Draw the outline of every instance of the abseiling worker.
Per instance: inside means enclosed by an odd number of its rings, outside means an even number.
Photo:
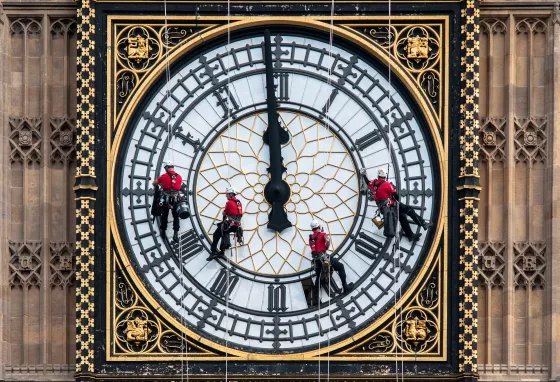
[[[384,235],[388,237],[395,236],[396,217],[397,203],[398,205],[399,222],[403,230],[406,237],[411,241],[416,241],[420,239],[421,233],[414,234],[409,224],[408,216],[418,225],[426,230],[433,225],[431,222],[426,222],[423,218],[419,216],[413,208],[403,203],[399,202],[398,194],[393,184],[386,179],[387,175],[383,169],[379,169],[377,179],[369,181],[365,169],[361,169],[361,173],[363,178],[366,182],[372,193],[373,198],[384,217]]]
[[[178,234],[180,227],[180,218],[175,207],[180,200],[180,193],[182,182],[182,176],[174,171],[174,163],[171,161],[167,161],[163,163],[165,172],[156,179],[153,183],[154,186],[161,186],[162,192],[160,205],[161,209],[160,226],[160,231],[162,238],[166,238],[166,233],[168,222],[169,209],[172,211],[173,221],[173,228],[174,232],[173,237],[173,241],[178,242]]]
[[[350,292],[353,286],[353,283],[347,283],[344,265],[336,259],[327,254],[331,241],[329,235],[322,231],[320,224],[316,221],[312,221],[310,225],[312,232],[309,237],[309,243],[311,250],[316,277],[315,286],[313,289],[314,298],[313,299],[314,303],[318,303],[319,299],[319,288],[321,282],[328,282],[329,275],[323,275],[322,273],[325,268],[328,269],[328,267],[323,267],[324,263],[328,264],[329,262],[332,267],[338,273],[342,283],[344,293]]]
[[[238,233],[241,229],[241,220],[243,213],[242,203],[236,198],[236,190],[232,187],[227,187],[225,192],[227,200],[223,212],[223,221],[217,224],[217,228],[213,235],[213,240],[211,246],[211,254],[207,259],[208,262],[220,256],[224,256],[224,251],[231,247],[231,241],[229,237],[229,233]],[[221,239],[220,251],[218,253],[218,243]]]

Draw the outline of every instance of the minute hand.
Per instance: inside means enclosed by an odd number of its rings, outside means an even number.
[[[273,77],[272,58],[270,31],[266,28],[265,33],[265,60],[267,97],[268,119],[268,127],[265,133],[269,147],[270,157],[270,166],[268,170],[270,174],[270,182],[265,186],[264,193],[266,199],[271,206],[271,210],[267,227],[280,233],[285,229],[293,226],[288,219],[284,207],[290,196],[290,187],[282,178],[282,173],[286,170],[282,163],[280,135],[280,128],[278,122],[275,88]]]

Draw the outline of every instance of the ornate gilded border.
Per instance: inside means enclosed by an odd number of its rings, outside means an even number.
[[[386,64],[390,60],[393,71],[411,90],[429,124],[435,140],[440,161],[442,197],[439,222],[433,244],[426,261],[426,265],[400,300],[397,307],[391,310],[369,327],[349,339],[327,348],[307,353],[274,356],[241,352],[215,344],[203,338],[197,338],[202,345],[215,349],[215,355],[204,359],[209,360],[226,360],[220,353],[227,352],[229,359],[274,360],[318,360],[330,353],[329,359],[354,361],[367,360],[395,360],[395,356],[404,361],[446,361],[447,355],[447,279],[438,272],[438,286],[443,285],[437,310],[425,309],[410,301],[419,301],[416,293],[423,291],[426,274],[432,271],[435,263],[441,269],[447,270],[447,156],[448,121],[445,107],[440,119],[417,81],[419,70],[407,66],[407,58],[399,57],[397,49],[387,49],[347,25],[351,23],[378,26],[387,21],[387,17],[335,17],[335,33],[353,41],[381,59]],[[127,271],[127,277],[145,298],[143,307],[150,307],[152,312],[158,312],[160,320],[177,332],[196,339],[196,334],[190,332],[170,315],[145,291],[142,283],[131,267],[119,238],[116,226],[112,188],[116,158],[123,131],[142,95],[165,68],[164,60],[167,56],[171,62],[199,44],[227,31],[227,27],[223,25],[227,17],[196,17],[197,26],[212,25],[183,40],[166,55],[154,52],[154,61],[144,68],[141,62],[139,68],[108,51],[108,94],[112,95],[108,101],[107,135],[108,139],[107,176],[108,187],[107,200],[107,243],[115,242],[115,250],[107,247],[107,265],[116,263],[115,255]],[[343,350],[357,341],[368,338],[372,332],[388,325],[395,328],[395,336],[401,336],[406,324],[391,323],[395,309],[411,314],[410,320],[418,319],[434,322],[438,337],[428,349],[407,348],[405,338],[399,351],[396,347],[384,353],[374,352],[363,354]],[[191,356],[150,351],[127,352],[116,354],[118,340],[115,328],[119,325],[118,307],[110,291],[115,289],[114,281],[107,279],[107,325],[113,332],[107,336],[107,359],[129,361],[199,359]],[[150,16],[137,17],[127,25],[125,17],[110,16],[108,22],[108,47],[118,45],[118,36],[128,39],[127,31],[132,28],[142,26],[147,33],[142,37],[154,43],[163,44],[161,24],[153,23],[162,17]],[[328,17],[232,17],[230,26],[233,30],[273,22],[281,24],[295,23],[322,30],[329,30]],[[115,104],[118,96],[117,81],[123,70],[128,71],[137,81],[119,108]],[[393,16],[396,21],[431,19],[442,20],[444,27],[438,37],[439,44],[449,41],[449,18],[445,16]],[[192,26],[194,17],[173,16],[168,18],[170,26]],[[434,61],[447,73],[449,53],[444,49],[445,54]],[[140,55],[148,62],[151,52],[135,52],[131,56]],[[446,100],[448,95],[446,78],[443,96]],[[425,312],[426,320],[417,312]],[[114,269],[108,269],[109,274],[113,273]]]
[[[478,291],[476,283],[478,279],[478,208],[480,187],[479,182],[478,163],[479,141],[479,121],[478,117],[479,97],[479,28],[480,7],[477,0],[466,0],[461,11],[461,92],[460,117],[460,164],[459,185],[460,243],[459,307],[459,372],[476,376],[477,372],[477,331]]]
[[[77,135],[77,159],[76,182],[74,188],[76,195],[76,299],[76,331],[76,374],[94,372],[94,252],[95,248],[94,233],[95,204],[97,187],[95,181],[95,72],[95,10],[90,0],[82,0],[79,4],[77,12],[78,21],[77,25],[78,65],[77,77],[78,87],[78,101],[77,110],[78,114]]]
[[[363,23],[343,24],[342,27],[364,36],[372,43],[379,47],[381,51],[392,59],[392,65],[399,65],[408,75],[413,83],[423,94],[428,104],[432,108],[441,129],[444,120],[445,108],[444,100],[447,99],[446,89],[441,83],[447,79],[446,51],[448,42],[445,37],[448,35],[447,26],[440,23],[421,22],[413,23],[400,22],[392,18],[391,27],[386,23]]]

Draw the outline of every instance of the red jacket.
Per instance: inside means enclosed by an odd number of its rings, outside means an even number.
[[[239,217],[240,218],[243,213],[242,206],[241,202],[233,196],[231,199],[227,201],[225,206],[224,213],[226,217],[231,216]],[[232,219],[232,224],[235,226],[239,226],[239,224],[238,219]]]
[[[326,234],[325,232],[315,232],[310,235],[309,242],[310,247],[312,252],[326,252],[327,249],[325,240]]]
[[[389,182],[383,179],[375,179],[377,180],[370,181],[368,185],[372,192],[373,199],[376,201],[381,201],[386,199],[390,199],[390,205],[394,205],[394,200],[390,197],[397,192],[393,185]]]
[[[181,189],[182,181],[182,177],[172,169],[168,169],[170,170],[158,177],[157,181],[161,184],[163,190],[174,190],[178,191]]]

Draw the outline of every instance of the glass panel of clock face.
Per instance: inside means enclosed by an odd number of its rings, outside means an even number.
[[[397,88],[389,84],[385,75],[353,51],[312,38],[286,33],[273,33],[272,51],[280,127],[289,133],[289,140],[280,148],[285,168],[283,179],[290,185],[291,197],[284,207],[293,226],[280,233],[267,229],[270,209],[263,192],[269,180],[270,151],[262,136],[268,125],[263,37],[256,35],[218,46],[185,62],[153,95],[134,123],[122,150],[118,213],[129,254],[137,272],[170,313],[205,338],[251,352],[272,353],[305,351],[340,341],[373,321],[395,298],[421,264],[422,254],[431,246],[423,230],[412,222],[413,231],[424,234],[416,243],[400,237],[400,243],[387,239],[372,222],[378,208],[367,197],[359,171],[363,167],[371,180],[383,168],[401,193],[401,199],[427,220],[434,219],[435,178],[429,152],[429,135],[420,126],[419,119]],[[179,245],[159,237],[159,220],[152,221],[149,211],[154,198],[151,182],[163,172],[162,162],[171,159],[185,184],[191,217],[181,221]],[[331,253],[345,266],[348,281],[356,284],[350,293],[332,297],[320,289],[321,305],[309,305],[315,277],[308,244],[311,220],[317,220],[332,239]],[[244,244],[235,244],[222,259],[207,261],[212,236],[226,203],[225,187],[234,186],[243,205]],[[332,279],[341,287],[340,277],[335,273]],[[173,234],[170,214],[167,235]]]

